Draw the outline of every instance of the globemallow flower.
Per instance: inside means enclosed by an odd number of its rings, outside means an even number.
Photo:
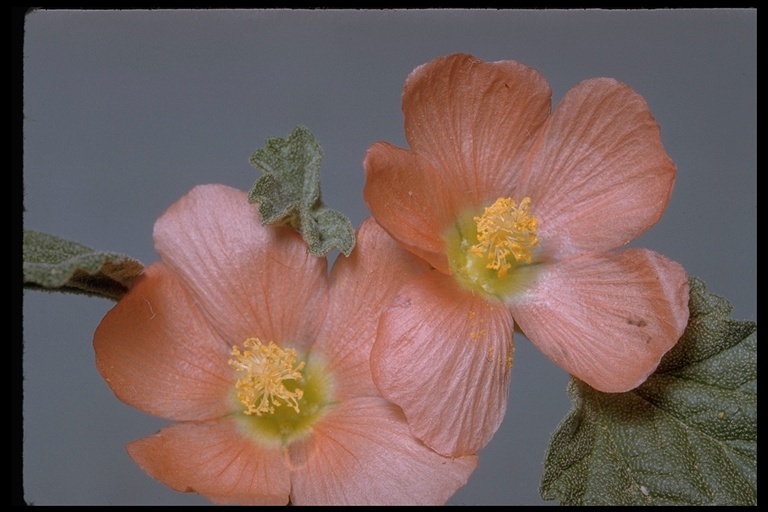
[[[603,392],[627,392],[642,383],[683,333],[688,317],[687,274],[679,264],[651,250],[623,247],[658,222],[668,202],[677,170],[660,142],[660,131],[643,98],[627,86],[608,78],[586,80],[570,90],[552,112],[550,86],[536,70],[513,61],[485,63],[465,53],[438,58],[415,69],[406,80],[402,100],[408,151],[384,142],[373,143],[366,155],[364,197],[375,219],[401,245],[430,264],[433,270],[410,280],[382,316],[372,354],[373,379],[384,395],[403,409],[413,432],[436,450],[451,455],[474,453],[487,443],[497,429],[506,411],[515,325],[550,359],[580,380]]]
[[[328,278],[326,259],[311,256],[299,235],[287,227],[262,227],[256,205],[249,205],[245,192],[219,185],[198,186],[167,210],[155,224],[154,241],[162,260],[151,265],[97,327],[94,340],[97,367],[118,398],[143,411],[175,421],[154,434],[126,445],[128,453],[143,470],[177,491],[196,492],[219,504],[443,504],[467,479],[478,463],[475,455],[448,459],[434,452],[411,434],[401,409],[381,397],[370,376],[369,357],[379,311],[406,281],[424,270],[425,265],[400,248],[371,218],[359,228],[357,247],[349,258],[339,258]]]

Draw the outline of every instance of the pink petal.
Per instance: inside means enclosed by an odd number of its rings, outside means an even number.
[[[552,256],[561,257],[582,252],[609,250],[623,245],[636,238],[659,220],[668,202],[674,182],[676,168],[662,146],[659,127],[652,116],[644,99],[624,84],[606,78],[585,81],[568,92],[538,135],[524,166],[516,199],[531,196],[532,214],[539,218],[539,236]]]
[[[177,423],[162,429],[157,434],[129,443],[126,448],[129,454],[139,466],[151,476],[177,491],[198,493],[218,504],[259,505],[286,505],[289,499],[290,485],[289,473],[281,449],[260,447],[253,437],[242,432],[237,420],[231,418],[197,423]]]
[[[212,329],[202,313],[171,271],[160,262],[148,266],[130,290],[105,316],[93,335],[97,368],[118,397],[123,401],[148,413],[172,419],[202,419],[220,416],[229,412],[228,396],[234,385],[233,372],[227,363],[230,349]]]
[[[403,409],[414,434],[439,453],[451,456],[473,454],[486,445],[501,424],[506,408],[512,358],[513,322],[506,305],[487,301],[478,295],[461,289],[451,277],[432,271],[422,275],[400,291],[389,308],[382,313],[376,342],[370,356],[374,381],[384,396]]]
[[[155,224],[154,235],[156,248],[166,263],[176,272],[206,313],[217,330],[229,343],[238,344],[250,337],[257,337],[266,343],[289,341],[294,348],[300,348],[314,339],[327,307],[327,260],[309,255],[306,245],[297,233],[290,228],[261,226],[257,205],[248,203],[245,192],[221,185],[197,186],[167,210]]]
[[[522,330],[536,346],[557,364],[573,375],[601,392],[622,392],[630,390],[641,384],[656,368],[662,356],[675,345],[687,325],[689,288],[685,270],[677,263],[657,253],[642,249],[631,249],[626,251],[586,255],[558,262],[542,269],[538,281],[523,302],[511,305],[513,316]]]
[[[380,396],[371,378],[370,363],[370,352],[374,342],[380,313],[391,301],[396,292],[409,280],[429,268],[427,264],[399,246],[371,217],[365,220],[357,231],[355,248],[349,257],[339,257],[334,264],[331,276],[331,299],[327,317],[312,349],[313,355],[318,353],[325,354],[327,370],[334,375],[338,400],[348,396]]]
[[[477,456],[450,458],[440,456],[412,436],[400,409],[380,398],[358,398],[340,403],[315,429],[312,442],[290,446],[295,458],[308,461],[303,469],[294,473],[292,502],[298,505],[442,505],[465,483],[477,465]]]
[[[547,82],[539,72],[515,61],[504,61],[485,63],[468,54],[455,54],[435,59],[415,69],[409,76],[404,87],[402,105],[405,116],[406,137],[411,148],[431,162],[446,178],[448,182],[464,192],[470,206],[479,206],[497,198],[498,190],[509,190],[533,136],[549,115],[551,103],[551,91]]]
[[[379,224],[407,249],[419,256],[444,273],[449,273],[443,237],[446,228],[455,221],[456,213],[460,207],[462,191],[449,183],[425,160],[415,153],[398,148],[387,143],[379,142],[369,147],[364,162],[366,176],[364,199]]]

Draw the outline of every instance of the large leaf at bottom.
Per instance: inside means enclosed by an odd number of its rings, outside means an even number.
[[[573,408],[554,433],[547,453],[540,491],[545,500],[557,500],[562,505],[756,505],[757,424],[756,323],[729,319],[732,306],[724,299],[706,292],[702,280],[691,278],[690,322],[681,340],[663,359],[656,372],[641,386],[630,392],[617,394],[602,393],[575,379],[568,384]]]

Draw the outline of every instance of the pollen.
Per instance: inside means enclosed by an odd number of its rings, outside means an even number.
[[[244,413],[248,415],[255,414],[259,416],[266,413],[274,414],[276,408],[285,405],[299,412],[299,402],[304,392],[296,386],[292,392],[286,381],[299,381],[302,377],[301,371],[305,365],[304,361],[296,364],[297,354],[294,349],[282,349],[272,341],[266,346],[257,338],[248,338],[243,344],[245,350],[241,353],[237,346],[232,347],[230,364],[240,376],[236,383],[237,397],[245,407]]]
[[[530,263],[532,259],[532,248],[538,244],[537,231],[538,220],[530,214],[530,197],[524,197],[519,205],[510,198],[499,198],[491,206],[486,207],[482,215],[473,218],[477,225],[477,243],[470,248],[471,253],[487,260],[486,268],[496,270],[499,278],[505,277],[509,269],[516,263]]]

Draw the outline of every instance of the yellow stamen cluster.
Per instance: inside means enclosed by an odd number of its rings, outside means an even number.
[[[298,386],[292,392],[287,388],[284,381],[289,380],[299,381],[302,377],[301,371],[306,363],[301,362],[296,366],[297,352],[293,349],[283,350],[272,341],[266,346],[257,338],[248,338],[243,344],[246,350],[241,353],[235,345],[232,350],[231,355],[235,358],[228,361],[235,371],[245,374],[237,380],[238,398],[246,408],[244,413],[248,415],[253,414],[260,416],[264,413],[275,413],[275,408],[285,404],[299,412],[298,400],[302,398],[303,392]]]
[[[470,248],[471,252],[477,256],[486,257],[488,261],[486,268],[497,270],[498,277],[504,277],[515,262],[530,263],[532,259],[532,248],[538,244],[537,233],[537,219],[530,215],[530,197],[524,197],[518,206],[512,198],[499,198],[491,206],[487,207],[482,215],[473,219],[477,224],[477,233],[478,243]],[[513,262],[508,261],[511,255]]]

